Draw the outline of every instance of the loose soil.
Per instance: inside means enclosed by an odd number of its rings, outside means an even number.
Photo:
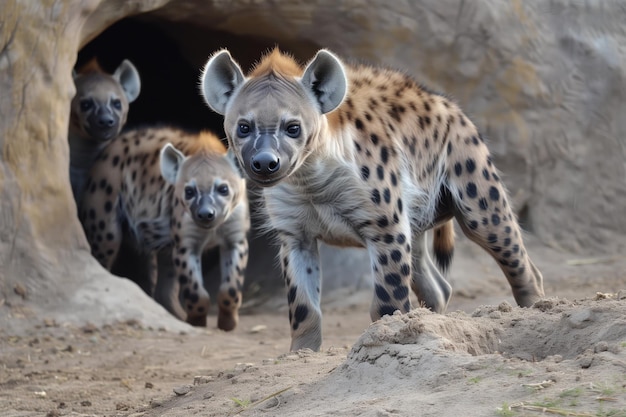
[[[528,310],[515,307],[506,280],[490,258],[464,239],[460,239],[450,279],[455,291],[447,315],[438,315],[419,308],[406,315],[388,316],[371,325],[368,316],[371,288],[327,290],[323,297],[324,339],[321,352],[288,352],[290,340],[285,292],[262,302],[251,298],[244,306],[237,330],[227,333],[217,330],[212,316],[206,329],[181,327],[177,330],[130,321],[98,325],[85,312],[83,325],[59,322],[53,317],[29,315],[27,306],[10,306],[10,325],[0,326],[0,416],[358,416],[524,416],[545,415],[626,417],[626,262],[622,257],[574,257],[529,240],[529,252],[544,275],[547,298]]]

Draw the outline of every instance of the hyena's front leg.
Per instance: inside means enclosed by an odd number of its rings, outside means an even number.
[[[180,239],[174,246],[172,250],[172,257],[174,265],[174,278],[179,280],[179,299],[183,308],[187,314],[187,323],[197,326],[206,326],[207,314],[210,302],[209,295],[203,285],[203,279],[201,261],[201,251],[198,251],[196,242],[191,242],[185,239]]]
[[[434,264],[429,254],[427,246],[428,241],[426,233],[419,233],[414,229],[412,243],[413,247],[412,254],[412,261],[413,271],[411,283],[411,288],[420,301],[426,307],[437,313],[444,313],[451,296],[452,289],[450,285],[439,270]]]
[[[321,329],[322,319],[320,304],[321,282],[321,273],[318,243],[316,239],[298,240],[281,236],[282,245],[279,252],[283,274],[288,291],[289,318],[292,338],[290,350],[294,351],[304,348],[309,348],[315,351],[320,350],[322,339]]]
[[[220,250],[221,283],[218,295],[218,305],[219,309],[218,318],[218,328],[228,331],[232,330],[236,327],[239,317],[238,312],[242,302],[242,291],[244,282],[244,278],[248,260],[248,240],[244,237],[240,241],[222,246]]]
[[[392,315],[396,309],[406,314],[411,308],[409,296],[409,288],[412,271],[411,252],[411,229],[408,223],[408,219],[400,219],[398,224],[388,225],[382,230],[374,231],[374,237],[367,242],[367,248],[370,256],[375,282],[375,291],[370,310],[371,319],[374,321],[385,315]]]

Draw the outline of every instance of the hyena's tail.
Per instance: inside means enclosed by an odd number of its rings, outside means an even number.
[[[443,224],[434,228],[433,241],[433,247],[435,259],[437,264],[444,273],[448,270],[452,261],[454,253],[454,237],[455,239],[453,220],[450,220]]]

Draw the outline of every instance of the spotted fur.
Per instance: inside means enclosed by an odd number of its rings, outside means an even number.
[[[117,254],[122,237],[123,224],[127,225],[140,249],[155,254],[164,248],[171,252],[174,274],[171,278],[179,283],[179,300],[187,314],[187,322],[204,327],[209,305],[209,296],[203,285],[201,258],[206,249],[219,246],[222,283],[218,295],[218,328],[232,330],[237,324],[248,253],[247,234],[250,226],[245,182],[225,147],[215,135],[209,132],[193,134],[170,128],[144,128],[123,133],[104,149],[95,162],[85,189],[80,215],[94,256],[102,265],[110,270]]]
[[[139,73],[130,61],[124,60],[113,74],[108,74],[103,71],[95,58],[73,73],[76,93],[71,102],[69,130],[70,164],[70,178],[73,194],[77,205],[81,200],[84,185],[92,165],[100,151],[114,138],[118,135],[126,123],[130,103],[136,100],[140,92],[141,86]]]
[[[466,235],[493,256],[506,276],[518,305],[529,306],[543,296],[542,276],[530,259],[523,244],[521,232],[485,142],[476,127],[451,99],[428,91],[407,75],[384,68],[345,64],[331,52],[322,49],[305,68],[277,49],[265,57],[249,75],[245,76],[226,50],[218,51],[206,64],[202,80],[203,95],[211,108],[225,116],[224,126],[230,146],[250,179],[262,188],[269,226],[278,236],[284,277],[287,287],[293,350],[303,348],[320,349],[321,333],[319,241],[337,245],[364,247],[369,252],[374,280],[374,296],[370,311],[372,321],[395,311],[410,311],[409,287],[425,306],[437,312],[445,311],[450,295],[450,286],[431,261],[425,243],[426,231],[436,226],[440,234],[439,262],[446,265],[445,247],[449,249],[452,237],[450,220],[455,217]]]

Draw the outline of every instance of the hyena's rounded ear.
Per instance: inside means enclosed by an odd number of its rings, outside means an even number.
[[[170,184],[175,184],[177,179],[178,173],[185,158],[184,154],[174,147],[171,143],[167,143],[162,149],[160,153],[160,168],[162,177]]]
[[[318,103],[323,114],[330,112],[337,108],[343,101],[346,95],[347,89],[347,78],[344,67],[340,60],[333,54],[327,50],[321,49],[307,66],[302,77],[301,81],[305,88],[312,92]]]
[[[245,78],[238,64],[234,62],[230,54],[227,50],[221,50],[215,54],[209,59],[204,68],[201,77],[201,93],[206,102],[212,110],[221,115],[225,114],[227,104],[235,90],[244,82]]]
[[[128,102],[130,103],[136,100],[140,93],[141,87],[141,80],[138,72],[134,65],[128,60],[123,60],[119,67],[115,71],[112,76],[119,82],[126,96]]]

